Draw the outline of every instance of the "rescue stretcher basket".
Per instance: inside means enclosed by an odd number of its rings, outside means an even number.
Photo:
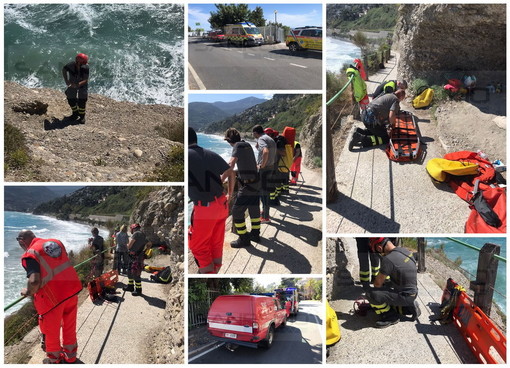
[[[417,123],[413,114],[406,111],[400,111],[394,125],[390,130],[390,138],[386,152],[390,160],[399,162],[416,160],[421,156],[421,134]]]

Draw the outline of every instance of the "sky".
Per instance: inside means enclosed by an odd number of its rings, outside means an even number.
[[[306,26],[322,26],[322,4],[248,4],[250,10],[254,10],[258,6],[262,7],[265,20],[274,22],[276,9],[277,13],[277,22],[292,28]],[[190,4],[188,7],[188,24],[193,29],[198,28],[202,28],[207,31],[212,29],[208,21],[211,11],[216,11],[217,9],[214,4]],[[200,23],[199,27],[195,23]]]
[[[237,101],[249,97],[254,97],[262,99],[269,100],[273,97],[273,94],[215,94],[193,93],[188,93],[188,103],[197,102],[205,102],[209,103],[220,102],[228,102]]]

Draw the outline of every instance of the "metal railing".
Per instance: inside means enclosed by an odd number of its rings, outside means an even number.
[[[213,290],[207,290],[207,296],[205,300],[194,301],[188,303],[188,322],[189,328],[193,327],[197,327],[203,325],[207,323],[207,315],[210,307],[213,302],[219,295],[219,291]]]
[[[506,298],[506,296],[495,288],[496,278],[498,270],[498,263],[500,260],[506,263],[506,258],[499,256],[501,246],[496,244],[486,243],[481,249],[475,246],[466,242],[453,238],[446,237],[447,239],[471,249],[479,252],[478,265],[476,275],[470,273],[466,270],[462,269],[469,276],[468,279],[473,278],[470,282],[469,289],[474,292],[474,296],[473,301],[485,314],[490,315],[493,301],[494,292]],[[426,271],[425,262],[425,249],[426,243],[423,238],[418,238],[418,272],[422,272]]]
[[[337,94],[330,99],[326,104],[328,106],[334,102],[345,90],[352,82],[354,78],[354,75],[351,75],[348,81]]]

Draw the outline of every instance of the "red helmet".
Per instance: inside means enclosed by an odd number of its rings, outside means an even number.
[[[130,224],[130,229],[133,230],[137,228],[140,228],[141,227],[140,224],[136,223],[131,225]]]
[[[381,245],[384,246],[389,239],[384,237],[375,237],[373,238],[369,238],[369,245],[370,249],[372,252],[376,252],[375,248],[376,248],[377,245]]]
[[[75,59],[76,62],[80,62],[84,64],[87,64],[88,62],[88,57],[87,55],[83,53],[78,53]]]

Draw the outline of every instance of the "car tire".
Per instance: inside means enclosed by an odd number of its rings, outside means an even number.
[[[285,317],[282,322],[281,325],[282,328],[286,327],[287,322],[287,318]]]
[[[244,48],[247,47],[247,41],[244,40],[242,43],[242,47]]]
[[[270,325],[272,326],[270,326],[266,337],[263,342],[263,346],[266,350],[267,349],[271,348],[272,344],[273,344],[274,338],[275,329],[273,324]]]
[[[291,42],[288,47],[289,47],[290,52],[292,52],[293,53],[298,51],[299,49],[299,47],[297,43],[295,42]]]

